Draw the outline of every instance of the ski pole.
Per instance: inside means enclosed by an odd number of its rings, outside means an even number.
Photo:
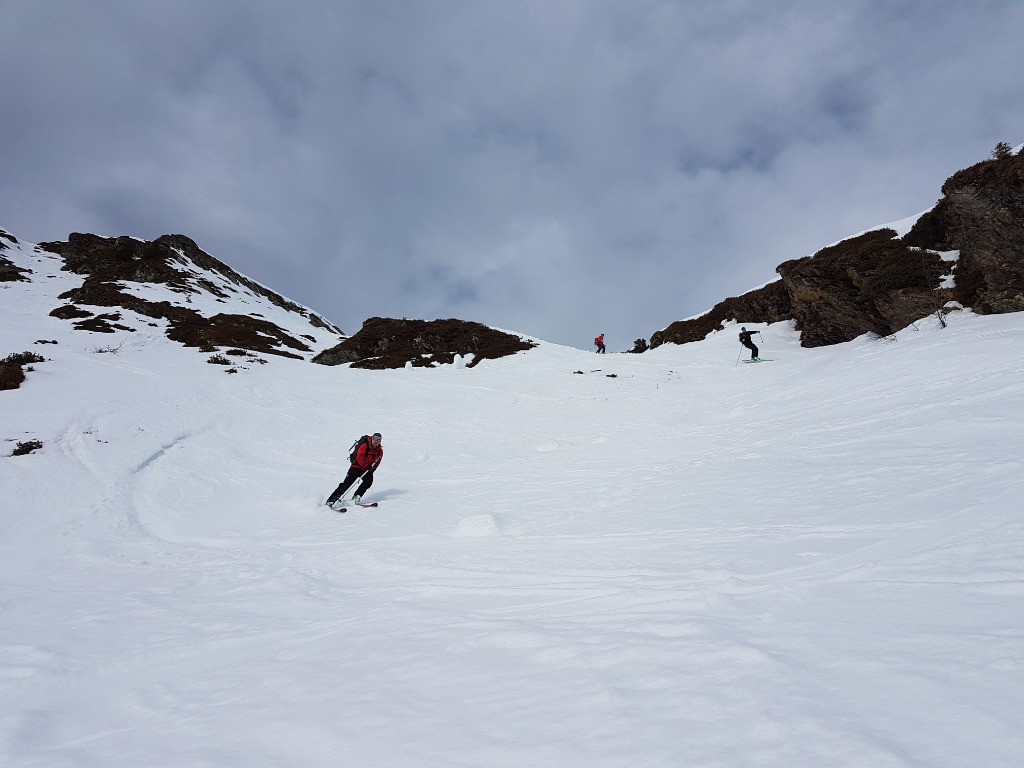
[[[371,470],[367,469],[358,477],[351,487],[353,496],[358,489],[358,488],[366,474]],[[343,502],[346,501],[351,501],[352,497],[348,497],[348,490],[346,492],[339,501]]]
[[[734,362],[734,367],[737,367],[741,356],[743,352],[743,348],[741,344],[741,348],[739,352],[735,364]]]

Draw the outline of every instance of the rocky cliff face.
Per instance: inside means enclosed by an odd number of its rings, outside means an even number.
[[[1024,154],[1011,155],[983,162],[954,174],[942,186],[943,197],[931,211],[923,215],[904,239],[909,244],[931,249],[960,251],[956,272],[956,300],[980,313],[989,314],[1024,311]]]
[[[700,340],[729,320],[741,323],[770,323],[794,319],[804,347],[816,347],[849,341],[865,333],[889,335],[938,310],[952,299],[980,313],[1024,311],[1024,154],[1005,153],[952,175],[943,186],[943,198],[902,237],[889,228],[872,231],[823,249],[809,257],[787,261],[776,268],[782,279],[742,296],[727,299],[699,318],[677,322],[652,335],[651,346]]]
[[[907,246],[892,229],[882,229],[863,234],[817,252],[813,257],[786,262],[777,267],[784,290],[791,299],[792,315],[801,334],[802,346],[813,347],[845,342],[869,332],[882,336],[894,333],[914,321],[939,310],[952,297],[949,291],[940,289],[941,280],[951,267],[937,253]]]

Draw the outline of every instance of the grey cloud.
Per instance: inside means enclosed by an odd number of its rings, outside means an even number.
[[[442,2],[133,2],[114,0],[62,7],[18,0],[0,4],[0,78],[6,121],[0,132],[0,225],[28,240],[56,239],[75,229],[147,237],[180,231],[240,270],[317,309],[352,332],[368,316],[461,317],[584,347],[603,329],[613,350],[774,277],[774,266],[856,231],[926,209],[952,171],[984,158],[998,140],[1020,143],[1024,102],[1020,97],[1022,5],[1008,2],[751,2]]]

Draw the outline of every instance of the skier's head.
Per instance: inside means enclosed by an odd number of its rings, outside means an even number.
[[[746,328],[745,327],[741,327],[741,331],[746,331]]]
[[[372,443],[376,444],[380,444],[382,439],[381,433],[377,432],[371,436]]]

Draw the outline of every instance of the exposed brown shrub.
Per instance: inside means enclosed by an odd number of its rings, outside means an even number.
[[[42,442],[38,440],[28,440],[30,441],[18,442],[11,455],[14,456],[25,455],[36,450],[40,450],[43,446]]]
[[[25,365],[33,363],[39,363],[47,361],[44,357],[34,352],[27,351],[19,353],[13,353],[0,360],[0,363],[13,363],[21,365]]]
[[[1019,200],[1019,193],[1024,187],[1024,154],[1010,154],[1000,158],[983,161],[953,174],[943,184],[942,191],[945,196],[967,189],[983,187],[993,191],[1000,191],[999,196],[1008,200],[1012,198]]]
[[[87,317],[91,317],[93,313],[71,304],[67,304],[52,310],[49,314],[50,316],[66,320]]]
[[[0,390],[9,390],[18,389],[25,380],[25,374],[20,364],[12,363],[0,363]]]

